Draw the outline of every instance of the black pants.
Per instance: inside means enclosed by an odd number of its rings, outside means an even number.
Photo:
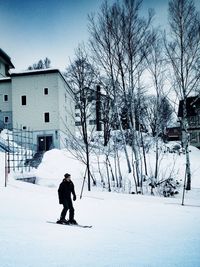
[[[74,218],[74,210],[73,206],[72,201],[71,199],[68,199],[64,201],[63,205],[63,209],[61,213],[60,219],[65,219],[65,217],[67,213],[68,209],[69,211],[69,220],[73,220]]]

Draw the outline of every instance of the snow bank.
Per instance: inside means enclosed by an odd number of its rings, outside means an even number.
[[[65,173],[70,173],[73,179],[75,179],[79,187],[81,187],[83,179],[85,172],[85,165],[78,160],[71,154],[66,150],[62,150],[54,149],[45,153],[42,161],[38,168],[35,172],[37,179],[37,184],[52,187],[57,187],[61,180],[62,180]],[[177,153],[163,153],[159,165],[159,174],[163,180],[172,177],[177,180],[183,185],[185,176],[185,156],[182,152],[180,155]],[[200,174],[199,176],[200,168],[200,150],[196,148],[191,146],[190,149],[191,171],[192,173],[192,188],[200,188]],[[99,155],[99,167],[97,161],[96,155],[91,155],[91,169],[94,174],[98,184],[102,182],[100,182],[99,168],[102,174],[106,181],[107,176],[105,167],[103,168],[104,163],[105,159],[105,155]],[[121,165],[121,169],[123,176],[123,186],[128,188],[127,192],[131,192],[133,185],[133,179],[132,174],[128,174],[126,160],[123,152],[119,153]],[[147,165],[149,176],[153,175],[154,170],[155,166],[155,152],[151,150],[146,154],[147,160]],[[114,159],[111,158],[111,163],[114,167]],[[130,185],[132,182],[132,186]]]
[[[1,188],[0,199],[0,243],[0,251],[1,267],[109,267],[200,267],[199,249],[200,245],[200,198],[194,199],[191,194],[187,194],[187,202],[186,206],[181,206],[180,199],[102,192],[93,191],[88,193],[86,189],[82,199],[77,198],[74,203],[76,220],[82,224],[92,224],[94,228],[84,229],[47,223],[48,220],[53,222],[59,217],[62,207],[58,202],[57,189],[34,185],[13,180],[8,183],[8,188]]]
[[[65,150],[51,149],[53,150],[48,151],[45,153],[41,163],[35,172],[35,175],[37,179],[37,184],[39,185],[43,185],[51,187],[57,187],[58,185],[64,177],[65,172],[66,173],[70,173],[72,177],[72,179],[76,179],[76,182],[82,182],[84,174],[84,165],[79,161],[73,157],[70,153]]]

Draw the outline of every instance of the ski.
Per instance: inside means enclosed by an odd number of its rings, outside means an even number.
[[[71,227],[75,226],[73,227],[87,228],[92,228],[92,225],[88,225],[74,224],[64,223],[60,223],[52,221],[47,221],[47,223],[57,224],[67,226],[73,226]]]

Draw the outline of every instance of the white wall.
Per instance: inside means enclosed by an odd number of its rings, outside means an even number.
[[[12,89],[13,101],[12,105],[13,115],[13,127],[22,127],[26,126],[28,130],[33,130],[34,143],[37,144],[37,136],[48,135],[53,135],[53,143],[55,147],[59,148],[63,147],[63,143],[61,140],[67,133],[66,129],[70,129],[70,132],[75,133],[74,110],[74,103],[72,98],[69,93],[69,89],[62,75],[58,71],[51,73],[43,73],[24,75],[12,74]],[[46,123],[44,121],[44,113],[49,111],[50,117],[50,122]],[[27,102],[25,106],[22,105],[21,98],[24,94],[26,96]],[[48,95],[44,95],[44,88],[48,88]]]
[[[3,124],[5,127],[4,121],[4,117],[8,117],[8,123],[6,126],[8,129],[12,128],[12,88],[11,79],[9,78],[5,78],[1,79],[0,77],[0,128]],[[8,101],[4,101],[4,95],[8,95]]]
[[[12,109],[12,93],[11,78],[7,78],[3,79],[0,78],[0,110],[3,111],[11,111]],[[4,100],[4,95],[8,95],[8,100],[6,103]]]
[[[74,118],[75,110],[75,104],[72,95],[68,86],[62,77],[60,76],[58,80],[59,94],[59,120],[60,130],[65,133],[68,134],[68,130],[69,132],[74,134],[75,132],[75,122]]]
[[[16,76],[12,77],[12,87],[13,101],[12,105],[13,113],[13,125],[14,127],[22,125],[23,126],[30,127],[30,129],[38,131],[39,130],[50,130],[59,128],[58,117],[58,84],[57,79],[58,73],[47,73],[45,74],[32,75],[24,76]],[[49,111],[50,117],[50,122],[46,123],[44,121],[44,113]],[[27,103],[24,107],[21,103],[21,95],[26,95]],[[44,88],[48,88],[48,95],[44,95]]]

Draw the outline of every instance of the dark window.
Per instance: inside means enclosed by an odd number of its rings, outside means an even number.
[[[48,112],[44,113],[44,120],[45,122],[49,122],[50,121],[50,117]]]
[[[4,101],[7,102],[8,100],[8,95],[4,95]]]
[[[25,126],[24,125],[22,129],[25,130],[28,128]]]
[[[4,117],[4,123],[8,123],[9,121],[9,117],[5,116],[7,117]]]
[[[48,95],[48,88],[44,88],[44,95]]]
[[[75,122],[75,126],[81,126],[81,122]]]
[[[22,105],[26,105],[26,96],[22,96],[21,99],[21,101]]]

